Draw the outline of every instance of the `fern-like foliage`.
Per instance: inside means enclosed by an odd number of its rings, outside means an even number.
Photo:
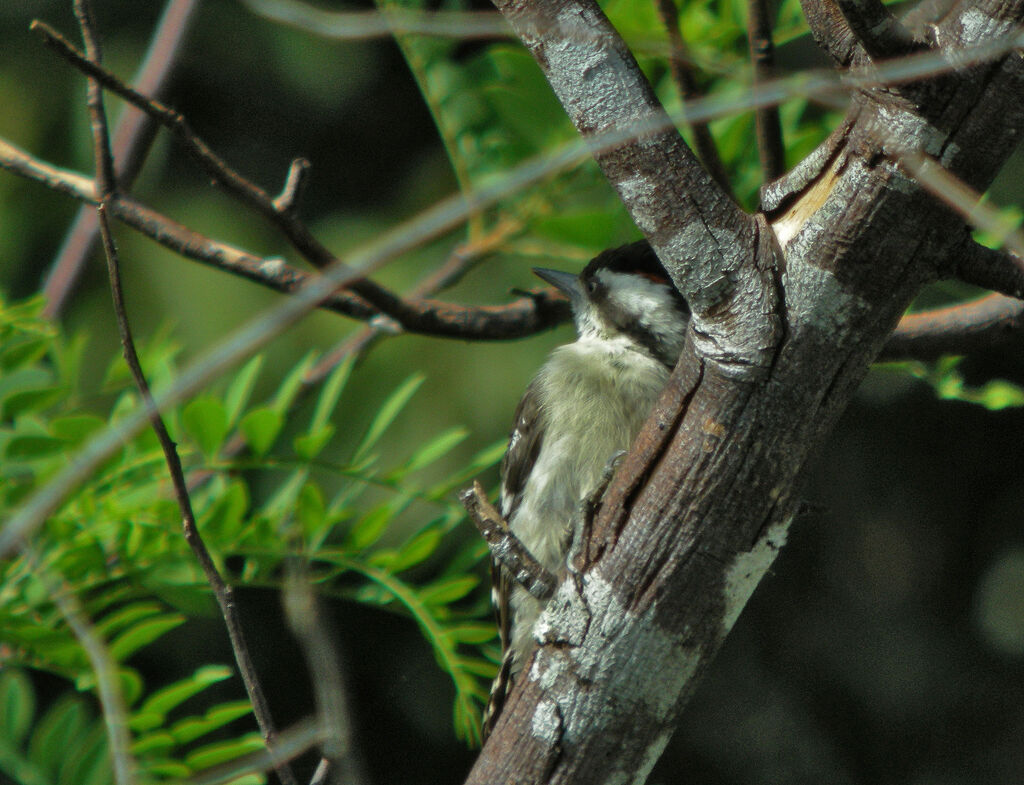
[[[201,531],[222,572],[234,585],[279,586],[287,560],[301,555],[321,594],[379,606],[414,619],[455,687],[454,726],[460,738],[476,741],[486,679],[494,672],[493,629],[477,568],[487,549],[474,538],[447,537],[465,518],[451,491],[498,461],[502,445],[492,446],[443,479],[421,480],[469,435],[461,428],[441,432],[397,456],[386,454],[381,442],[422,383],[422,375],[411,376],[384,399],[355,445],[340,453],[334,415],[354,369],[351,362],[340,364],[300,411],[312,411],[301,421],[293,415],[304,377],[316,359],[311,353],[285,375],[267,401],[252,401],[263,363],[257,356],[223,383],[164,414],[194,488],[192,500]],[[200,693],[233,672],[215,662],[173,686],[150,692],[132,663],[133,655],[185,622],[190,615],[211,613],[211,594],[181,534],[180,516],[157,440],[148,431],[129,441],[49,519],[32,543],[33,559],[15,558],[0,562],[0,655],[4,669],[0,686],[8,732],[0,732],[0,769],[22,783],[109,780],[105,735],[94,717],[95,704],[74,691],[40,714],[27,674],[33,669],[58,674],[86,693],[95,689],[96,677],[84,650],[51,597],[54,585],[72,594],[107,649],[128,706],[134,753],[147,780],[181,779],[259,747],[258,735],[203,744],[203,736],[251,712],[248,703],[209,704]],[[138,404],[119,360],[112,363],[101,394],[85,398],[78,386],[85,341],[65,338],[39,316],[39,301],[0,305],[0,512],[9,511],[75,454],[84,441]],[[174,374],[176,347],[164,334],[144,346],[143,362],[156,385]],[[47,746],[71,729],[75,738],[75,780],[53,770]],[[192,697],[203,711],[183,720],[170,711]]]

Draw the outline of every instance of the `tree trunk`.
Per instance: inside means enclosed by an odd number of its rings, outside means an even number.
[[[687,347],[659,404],[613,481],[573,555],[571,567],[536,629],[540,643],[519,678],[501,718],[469,777],[468,783],[642,783],[672,734],[676,718],[755,587],[783,545],[798,502],[797,478],[826,436],[921,284],[950,269],[972,241],[964,223],[922,189],[899,164],[901,154],[926,153],[978,190],[989,184],[1024,130],[1024,66],[1018,53],[914,83],[856,91],[843,126],[788,176],[765,191],[762,214],[745,216],[714,184],[664,117],[635,63],[596,5],[589,2],[498,0],[498,4],[536,58],[578,128],[595,146],[597,160],[695,310]],[[1024,0],[958,3],[934,28],[934,39],[946,50],[1006,36],[1023,17]],[[866,45],[814,15],[836,10],[827,0],[806,6],[812,29],[841,42],[848,61],[867,63],[881,44]],[[606,144],[610,132],[629,127],[644,129],[638,138]]]

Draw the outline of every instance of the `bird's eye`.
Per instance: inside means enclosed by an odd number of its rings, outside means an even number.
[[[591,278],[587,280],[586,285],[587,292],[592,295],[598,291],[599,285],[596,279]]]

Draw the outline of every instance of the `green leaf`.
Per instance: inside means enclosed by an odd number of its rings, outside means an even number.
[[[302,386],[303,379],[315,362],[315,353],[309,352],[287,375],[279,387],[271,406],[282,418],[286,416],[295,398]]]
[[[371,424],[364,439],[355,452],[354,463],[359,463],[376,444],[424,381],[424,374],[415,373],[399,386],[384,402]]]
[[[454,427],[444,432],[416,451],[400,469],[390,473],[389,477],[398,478],[430,465],[448,453],[464,440],[469,435],[469,431],[462,427]]]
[[[197,669],[192,676],[174,683],[155,692],[140,706],[139,713],[152,713],[163,716],[191,697],[206,689],[213,684],[218,683],[232,676],[232,670],[224,666],[208,665]]]
[[[203,396],[193,400],[186,406],[181,415],[183,427],[207,458],[215,459],[220,451],[229,429],[228,415],[223,404],[218,400],[210,396]]]
[[[22,671],[15,669],[6,669],[0,673],[0,738],[19,746],[28,731],[35,713],[35,694],[30,681]]]
[[[202,525],[203,531],[216,532],[219,538],[223,540],[228,540],[236,536],[242,528],[245,514],[249,508],[250,501],[246,483],[239,480],[230,482],[225,490],[220,494],[212,507],[204,517]]]
[[[251,705],[246,701],[238,701],[219,705],[208,710],[204,717],[190,717],[175,723],[170,730],[179,744],[186,744],[224,726],[237,719],[251,714],[252,710]]]
[[[328,424],[343,390],[354,366],[356,355],[352,353],[336,366],[327,379],[318,398],[317,403],[309,429],[311,434],[323,428]]]
[[[109,785],[113,780],[113,773],[109,758],[106,729],[102,723],[96,722],[84,737],[68,741],[68,746],[64,753],[57,777],[58,783],[73,783],[77,785]]]
[[[255,355],[242,368],[231,382],[225,395],[224,400],[225,413],[230,427],[234,425],[239,419],[251,396],[257,378],[263,363],[263,355]]]
[[[56,437],[42,434],[15,436],[8,441],[4,453],[5,457],[10,460],[27,461],[50,457],[59,452],[66,446],[64,440]]]
[[[257,733],[250,733],[239,739],[215,743],[199,748],[186,756],[186,763],[194,769],[201,770],[217,764],[228,762],[247,754],[264,748],[263,741]]]
[[[239,427],[253,453],[258,456],[263,456],[271,447],[279,434],[284,422],[284,417],[278,410],[267,407],[261,407],[248,412],[240,422]]]
[[[456,643],[460,643],[476,645],[488,642],[494,639],[497,635],[497,627],[493,624],[466,624],[452,627],[447,630],[447,635]]]
[[[439,581],[421,590],[419,595],[422,602],[431,605],[447,605],[463,597],[473,590],[479,583],[479,578],[474,575],[466,575]]]
[[[393,516],[390,506],[386,504],[382,504],[373,508],[356,523],[349,535],[349,541],[352,548],[359,550],[363,549],[376,542],[387,528]]]
[[[316,457],[328,443],[335,432],[333,424],[327,423],[316,429],[296,437],[292,443],[297,456],[308,461]]]
[[[108,639],[120,630],[132,624],[145,618],[149,618],[162,613],[163,607],[157,602],[140,602],[128,605],[106,616],[96,625],[96,629],[103,637]]]
[[[325,504],[321,490],[315,483],[307,482],[300,491],[296,506],[296,518],[303,533],[308,537],[316,534],[322,530],[326,523],[326,513]]]
[[[65,441],[69,447],[77,447],[93,434],[106,425],[106,421],[95,415],[84,414],[82,415],[70,415],[53,419],[50,424],[52,433],[57,437]]]
[[[420,563],[434,553],[443,536],[443,532],[438,527],[430,527],[416,535],[401,547],[390,562],[389,569],[394,572],[399,572]]]
[[[123,661],[135,652],[184,623],[185,617],[178,614],[167,614],[147,620],[133,627],[114,640],[109,647],[110,654],[118,661]]]
[[[68,741],[82,736],[90,725],[87,711],[82,700],[77,695],[61,698],[41,719],[32,734],[28,751],[30,760],[54,775],[66,752]]]

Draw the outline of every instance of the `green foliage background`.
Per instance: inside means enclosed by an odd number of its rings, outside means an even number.
[[[1020,781],[1024,767],[1014,743],[1024,728],[1024,663],[1024,582],[1019,445],[1024,354],[1015,353],[888,368],[872,375],[809,479],[810,514],[745,614],[652,780],[659,782],[925,782]],[[465,522],[452,492],[477,475],[491,485],[514,403],[546,352],[569,335],[567,328],[520,343],[470,344],[407,336],[387,340],[303,397],[298,382],[315,360],[361,327],[329,314],[313,314],[263,352],[166,416],[197,488],[194,501],[201,528],[221,568],[237,582],[272,699],[286,720],[310,713],[301,659],[283,627],[277,593],[290,555],[307,557],[350,675],[358,752],[372,782],[459,782],[464,774],[495,652],[481,544]],[[512,42],[469,43],[401,35],[397,41],[334,42],[260,19],[234,0],[204,2],[167,98],[226,160],[274,192],[293,157],[306,156],[315,168],[302,210],[320,240],[341,255],[453,191],[491,183],[514,165],[572,139],[575,134],[530,57]],[[128,706],[135,755],[151,781],[182,779],[260,746],[208,593],[185,545],[157,444],[148,432],[127,444],[57,513],[33,543],[35,561],[13,560],[0,565],[0,775],[23,783],[106,782],[110,777],[92,667],[51,600],[55,587],[74,596],[110,648]],[[58,325],[43,321],[34,298],[77,206],[35,184],[0,174],[0,409],[0,510],[4,515],[69,459],[86,439],[137,404],[117,351],[106,286],[96,259]],[[445,259],[455,244],[509,225],[499,249],[443,296],[471,304],[506,302],[513,287],[530,288],[532,264],[573,269],[601,249],[639,236],[594,165],[587,163],[542,182],[382,270],[379,281],[403,291]],[[145,238],[119,228],[128,305],[151,379],[159,386],[212,343],[277,301],[277,295],[174,256]],[[92,167],[82,79],[42,48],[26,27],[35,15],[71,34],[70,3],[39,0],[0,7],[0,136],[53,163],[84,172]],[[297,261],[275,231],[209,185],[162,133],[134,191],[141,200],[196,229],[256,252]],[[743,1],[680,3],[681,24],[710,94],[735,95],[748,83]],[[135,71],[161,4],[96,0],[108,65],[124,76]],[[640,63],[670,110],[679,107],[663,58],[665,37],[650,1],[610,0],[603,7],[638,51]],[[759,182],[750,112],[711,124],[741,202],[753,209]],[[788,162],[794,164],[831,130],[839,116],[797,96],[782,107]],[[779,8],[779,58],[784,71],[819,65],[795,1]],[[1001,204],[1019,204],[1019,161],[1011,162],[990,195]],[[922,295],[922,307],[972,295],[968,288],[945,284]],[[244,458],[225,457],[230,439],[245,438]],[[405,0],[379,0],[384,13]]]

